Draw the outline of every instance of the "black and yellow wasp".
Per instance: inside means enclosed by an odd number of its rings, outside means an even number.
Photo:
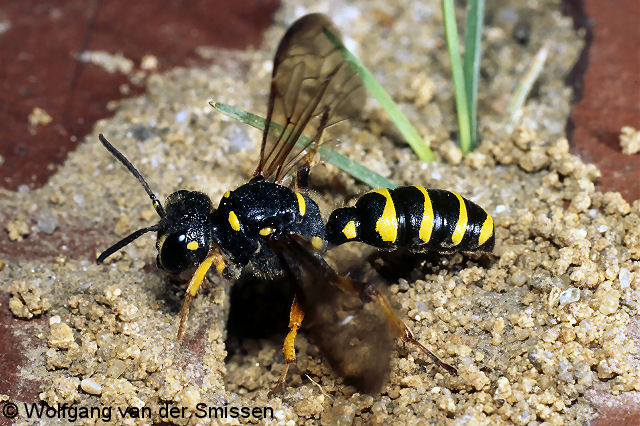
[[[332,213],[325,225],[316,202],[306,194],[308,176],[314,153],[325,138],[325,130],[355,114],[363,105],[365,93],[361,81],[326,36],[326,32],[338,34],[331,21],[322,14],[310,14],[296,21],[283,36],[275,55],[266,122],[257,168],[249,181],[234,190],[226,192],[216,209],[208,196],[201,192],[182,190],[172,193],[163,206],[137,169],[100,134],[100,141],[142,184],[160,218],[158,223],[136,231],[103,252],[97,259],[98,264],[146,232],[157,231],[157,266],[174,274],[195,267],[184,301],[178,333],[180,339],[185,329],[189,306],[211,266],[224,277],[236,277],[244,266],[251,264],[255,270],[267,276],[283,275],[293,283],[296,293],[291,308],[289,328],[283,347],[286,364],[273,392],[283,387],[289,364],[295,361],[294,341],[304,316],[310,333],[334,367],[346,378],[365,391],[377,390],[385,381],[394,338],[399,338],[415,345],[438,365],[455,375],[456,369],[443,362],[417,341],[375,286],[338,275],[322,258],[326,248],[357,240],[385,250],[400,247],[415,251],[491,251],[495,242],[491,216],[477,205],[450,191],[426,189],[420,186],[409,186],[392,189],[376,189],[362,196],[353,207],[339,208]],[[303,135],[310,139],[306,146],[297,146],[296,142]],[[290,187],[282,184],[293,171],[295,176]]]

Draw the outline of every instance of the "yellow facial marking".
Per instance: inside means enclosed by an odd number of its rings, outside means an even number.
[[[382,188],[371,191],[383,195],[385,198],[385,205],[382,213],[376,224],[375,230],[379,234],[383,241],[390,242],[395,242],[397,238],[398,225],[395,208],[388,189]]]
[[[259,230],[259,234],[262,236],[267,236],[273,233],[274,231],[274,229],[270,227],[266,227]]]
[[[304,198],[300,193],[296,192],[295,193],[297,197],[297,198],[299,210],[301,216],[304,216],[306,211],[306,204]]]
[[[468,218],[465,204],[463,199],[458,193],[452,192],[458,199],[460,207],[459,208],[459,216],[454,230],[451,237],[452,241],[454,245],[458,245],[462,240],[465,234],[468,222]]]
[[[224,193],[223,196],[224,198],[228,198],[230,195],[230,191],[228,191]]]
[[[229,211],[228,221],[231,227],[234,231],[240,231],[240,223],[234,211]]]
[[[317,236],[313,236],[311,240],[312,247],[317,251],[321,250],[324,244],[322,238],[321,238]]]
[[[478,245],[481,245],[485,243],[490,237],[493,233],[493,221],[491,216],[487,213],[487,217],[483,224],[481,228],[480,235],[479,233]]]
[[[197,250],[199,246],[198,242],[194,240],[195,241],[190,241],[187,245],[187,249],[193,251]]]
[[[343,235],[344,234],[347,239],[353,239],[357,237],[357,232],[356,230],[355,221],[351,220],[344,227],[342,231]]]
[[[434,225],[434,214],[432,204],[428,193],[424,187],[416,185],[415,187],[423,194],[424,198],[424,206],[422,218],[419,230],[419,237],[423,242],[428,243],[430,240],[432,232]]]

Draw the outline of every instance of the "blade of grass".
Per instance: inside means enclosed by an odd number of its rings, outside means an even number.
[[[343,155],[332,149],[326,146],[321,145],[318,150],[318,153],[322,159],[330,163],[364,183],[374,188],[382,187],[389,188],[396,188],[398,184],[376,173]],[[210,105],[217,110],[233,118],[260,130],[263,130],[265,125],[265,119],[259,116],[224,103],[211,101]],[[302,135],[297,141],[297,145],[303,146],[310,140]],[[275,125],[274,127],[282,130],[281,126]]]
[[[319,146],[318,153],[321,158],[373,188],[378,188],[382,187],[392,189],[398,187],[397,183],[378,174],[349,158],[326,146]]]
[[[345,61],[354,69],[367,89],[381,105],[407,142],[422,161],[427,162],[431,162],[435,160],[433,153],[415,128],[400,110],[397,105],[377,81],[368,69],[348,50],[337,36],[325,29],[325,34],[340,53]]]
[[[468,109],[470,121],[470,149],[472,150],[476,147],[477,131],[477,99],[479,72],[481,57],[481,45],[485,0],[471,0],[471,6],[467,13],[466,30],[465,34],[464,71],[464,76]]]
[[[459,130],[459,143],[463,154],[467,154],[471,150],[469,113],[467,104],[465,84],[459,45],[453,0],[442,0],[443,15],[444,19],[445,35],[450,58],[455,95]]]
[[[536,54],[528,70],[520,81],[509,103],[506,114],[507,124],[511,125],[518,119],[525,101],[539,75],[543,69],[549,50],[549,43],[547,40]]]

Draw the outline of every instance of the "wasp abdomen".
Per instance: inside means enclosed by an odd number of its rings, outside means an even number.
[[[384,189],[376,189],[361,196],[354,206],[336,209],[331,215],[326,226],[326,238],[329,243],[336,245],[351,241],[360,241],[376,247],[387,248],[403,247],[418,251],[433,250],[445,252],[458,251],[492,251],[494,243],[494,231],[492,218],[486,211],[476,204],[451,191],[427,189],[416,185],[396,188],[392,190]]]

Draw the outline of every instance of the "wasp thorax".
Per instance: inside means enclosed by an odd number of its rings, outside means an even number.
[[[179,273],[190,267],[201,263],[207,256],[211,243],[211,234],[210,215],[212,211],[212,204],[208,196],[200,192],[181,190],[172,194],[168,197],[164,207],[165,215],[161,222],[161,227],[158,232],[157,246],[158,252],[157,262],[160,267],[172,273]]]

